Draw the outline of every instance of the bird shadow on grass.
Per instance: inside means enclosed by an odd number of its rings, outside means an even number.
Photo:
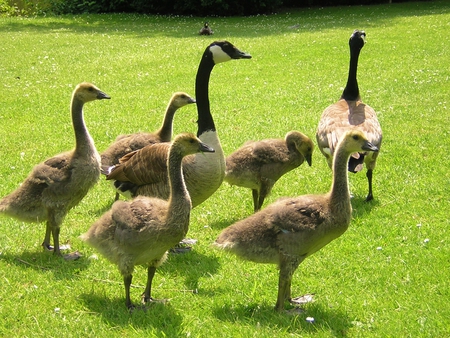
[[[205,255],[196,251],[194,246],[194,248],[188,252],[181,254],[170,253],[168,261],[157,270],[158,271],[163,274],[177,275],[184,279],[185,291],[191,291],[197,294],[199,279],[216,274],[220,266],[218,258],[211,255]]]
[[[256,327],[273,327],[275,328],[284,327],[286,332],[299,334],[299,330],[310,333],[330,331],[331,336],[343,337],[352,325],[350,318],[344,313],[338,310],[323,307],[322,305],[314,303],[306,305],[301,311],[294,314],[286,312],[280,313],[275,311],[273,306],[267,304],[261,305],[251,303],[249,304],[229,305],[213,308],[213,314],[221,321],[250,323]]]
[[[79,299],[87,309],[88,311],[101,317],[103,321],[112,327],[121,327],[148,328],[159,331],[156,336],[165,336],[169,337],[174,335],[178,330],[182,323],[182,316],[176,313],[173,307],[168,303],[152,303],[138,308],[130,312],[125,305],[125,301],[124,297],[120,298],[110,298],[90,293],[84,293],[79,296]]]
[[[365,199],[365,197],[357,197],[359,196],[352,198],[351,202],[352,206],[352,213],[354,218],[363,217],[367,216],[369,214],[380,205],[379,201],[374,199],[368,202]]]
[[[0,255],[0,259],[11,265],[14,265],[26,269],[32,269],[44,272],[51,272],[56,279],[65,280],[69,280],[77,277],[78,273],[88,267],[89,261],[83,258],[72,261],[66,261],[61,257],[55,256],[50,252],[30,252],[24,252],[20,254],[9,254],[4,252]]]

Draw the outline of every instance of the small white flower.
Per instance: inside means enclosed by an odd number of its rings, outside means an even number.
[[[427,243],[431,240],[427,238],[425,240],[424,238],[424,243]]]
[[[59,313],[60,311],[60,307],[59,309],[58,307],[54,309],[55,313]]]
[[[314,323],[315,320],[314,317],[306,317],[306,321],[309,323]]]
[[[382,249],[381,245],[380,247],[377,247],[377,250],[382,250]]]

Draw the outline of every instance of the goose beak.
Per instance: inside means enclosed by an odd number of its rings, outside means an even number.
[[[375,146],[371,143],[367,141],[366,141],[364,145],[362,147],[363,150],[368,151],[378,152],[379,151],[378,147]]]
[[[105,93],[101,91],[99,91],[97,95],[97,99],[101,100],[102,99],[111,99],[111,97]]]
[[[236,48],[235,47],[234,52],[231,56],[232,59],[251,59],[252,57],[251,55],[245,52],[240,51],[240,50]]]
[[[216,151],[215,150],[207,145],[203,143],[200,143],[199,146],[199,151],[204,152],[208,152],[212,153]]]
[[[312,158],[311,154],[307,154],[309,155],[305,156],[305,160],[306,160],[309,166],[312,166]]]

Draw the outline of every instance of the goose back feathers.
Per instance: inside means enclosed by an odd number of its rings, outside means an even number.
[[[150,144],[165,142],[171,142],[173,131],[173,122],[174,116],[177,110],[185,106],[197,102],[191,96],[184,92],[176,92],[172,95],[165,112],[163,122],[160,128],[154,132],[150,133],[142,132],[131,134],[119,135],[116,139],[106,150],[101,153],[102,166],[109,167],[119,163],[119,159],[131,152],[142,148]]]

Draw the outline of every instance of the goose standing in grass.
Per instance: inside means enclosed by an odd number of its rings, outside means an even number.
[[[362,102],[357,81],[357,69],[360,52],[365,43],[366,32],[355,30],[351,36],[349,41],[350,51],[350,63],[347,83],[340,99],[337,103],[331,105],[324,110],[321,117],[316,135],[317,142],[320,150],[327,160],[330,169],[332,165],[332,158],[339,140],[345,131],[352,129],[357,129],[363,131],[370,142],[380,149],[382,138],[382,131],[375,110]],[[363,163],[367,165],[368,193],[366,201],[373,200],[372,181],[373,169],[375,168],[378,152],[358,152],[351,155],[349,162],[348,170],[355,173],[362,170]]]
[[[110,167],[119,163],[120,158],[131,152],[142,148],[150,144],[165,142],[171,142],[173,131],[173,122],[174,116],[177,110],[185,106],[197,102],[191,96],[184,92],[177,92],[172,95],[165,112],[163,122],[161,126],[157,131],[150,133],[141,132],[132,134],[120,135],[115,140],[106,150],[101,153],[101,162],[103,167]],[[116,192],[116,200],[120,197]]]
[[[253,190],[252,191],[255,212],[261,209],[265,197],[269,195],[275,183],[286,173],[300,166],[306,160],[310,167],[312,163],[313,142],[309,137],[297,131],[291,131],[286,134],[285,139],[269,139],[253,142],[247,142],[240,148],[231,154],[226,159],[226,171],[224,180],[230,184],[245,187]]]
[[[205,22],[203,27],[200,29],[199,34],[200,35],[213,35],[213,32],[211,28],[210,27],[208,22]]]
[[[216,149],[214,154],[198,154],[187,156],[183,161],[183,170],[187,188],[191,197],[193,208],[207,199],[220,187],[225,175],[225,159],[216,128],[210,109],[209,94],[209,81],[211,72],[216,64],[234,59],[250,59],[250,55],[241,51],[229,42],[225,41],[216,41],[209,45],[203,53],[197,73],[195,86],[198,116],[198,128],[197,135],[201,141]],[[140,195],[151,196],[168,199],[169,195],[169,189],[167,171],[167,145],[161,144],[154,144],[129,154],[121,159],[121,163],[107,170],[107,179],[115,180],[114,184],[120,193],[129,195],[133,197]]]
[[[98,180],[100,175],[100,158],[93,141],[85,125],[83,117],[83,105],[87,102],[95,100],[110,99],[108,95],[92,84],[85,82],[78,85],[73,92],[71,104],[71,112],[76,141],[76,145],[74,150],[57,155],[35,166],[32,171],[19,188],[0,200],[0,212],[26,222],[41,222],[46,221],[46,233],[42,244],[45,249],[53,250],[55,255],[61,255],[59,241],[60,227],[68,211],[79,203]],[[68,259],[76,259],[77,254],[64,256]],[[50,246],[50,236],[52,236],[54,247]]]
[[[89,230],[80,237],[95,248],[110,261],[117,265],[124,281],[126,300],[126,305],[130,310],[134,307],[130,298],[130,288],[134,266],[139,265],[144,265],[148,267],[148,276],[146,288],[142,296],[144,303],[152,301],[151,293],[152,281],[157,267],[163,263],[167,256],[167,251],[183,239],[188,231],[191,206],[190,198],[184,182],[182,171],[182,157],[199,152],[214,152],[214,150],[200,141],[194,134],[185,133],[176,136],[169,149],[168,158],[168,164],[170,192],[170,197],[168,201],[156,198],[139,196],[131,201],[116,201],[110,210],[91,226]]]
[[[215,241],[215,245],[244,259],[259,263],[268,263],[277,264],[279,268],[278,294],[275,309],[283,312],[287,300],[295,305],[295,300],[291,296],[291,283],[293,274],[303,260],[343,234],[347,229],[350,223],[352,210],[348,186],[347,167],[348,159],[353,152],[378,151],[376,147],[370,143],[361,131],[354,130],[345,133],[337,146],[333,162],[333,180],[331,189],[327,194],[319,195],[307,195],[291,198],[283,198],[268,206],[264,209],[224,229]]]

